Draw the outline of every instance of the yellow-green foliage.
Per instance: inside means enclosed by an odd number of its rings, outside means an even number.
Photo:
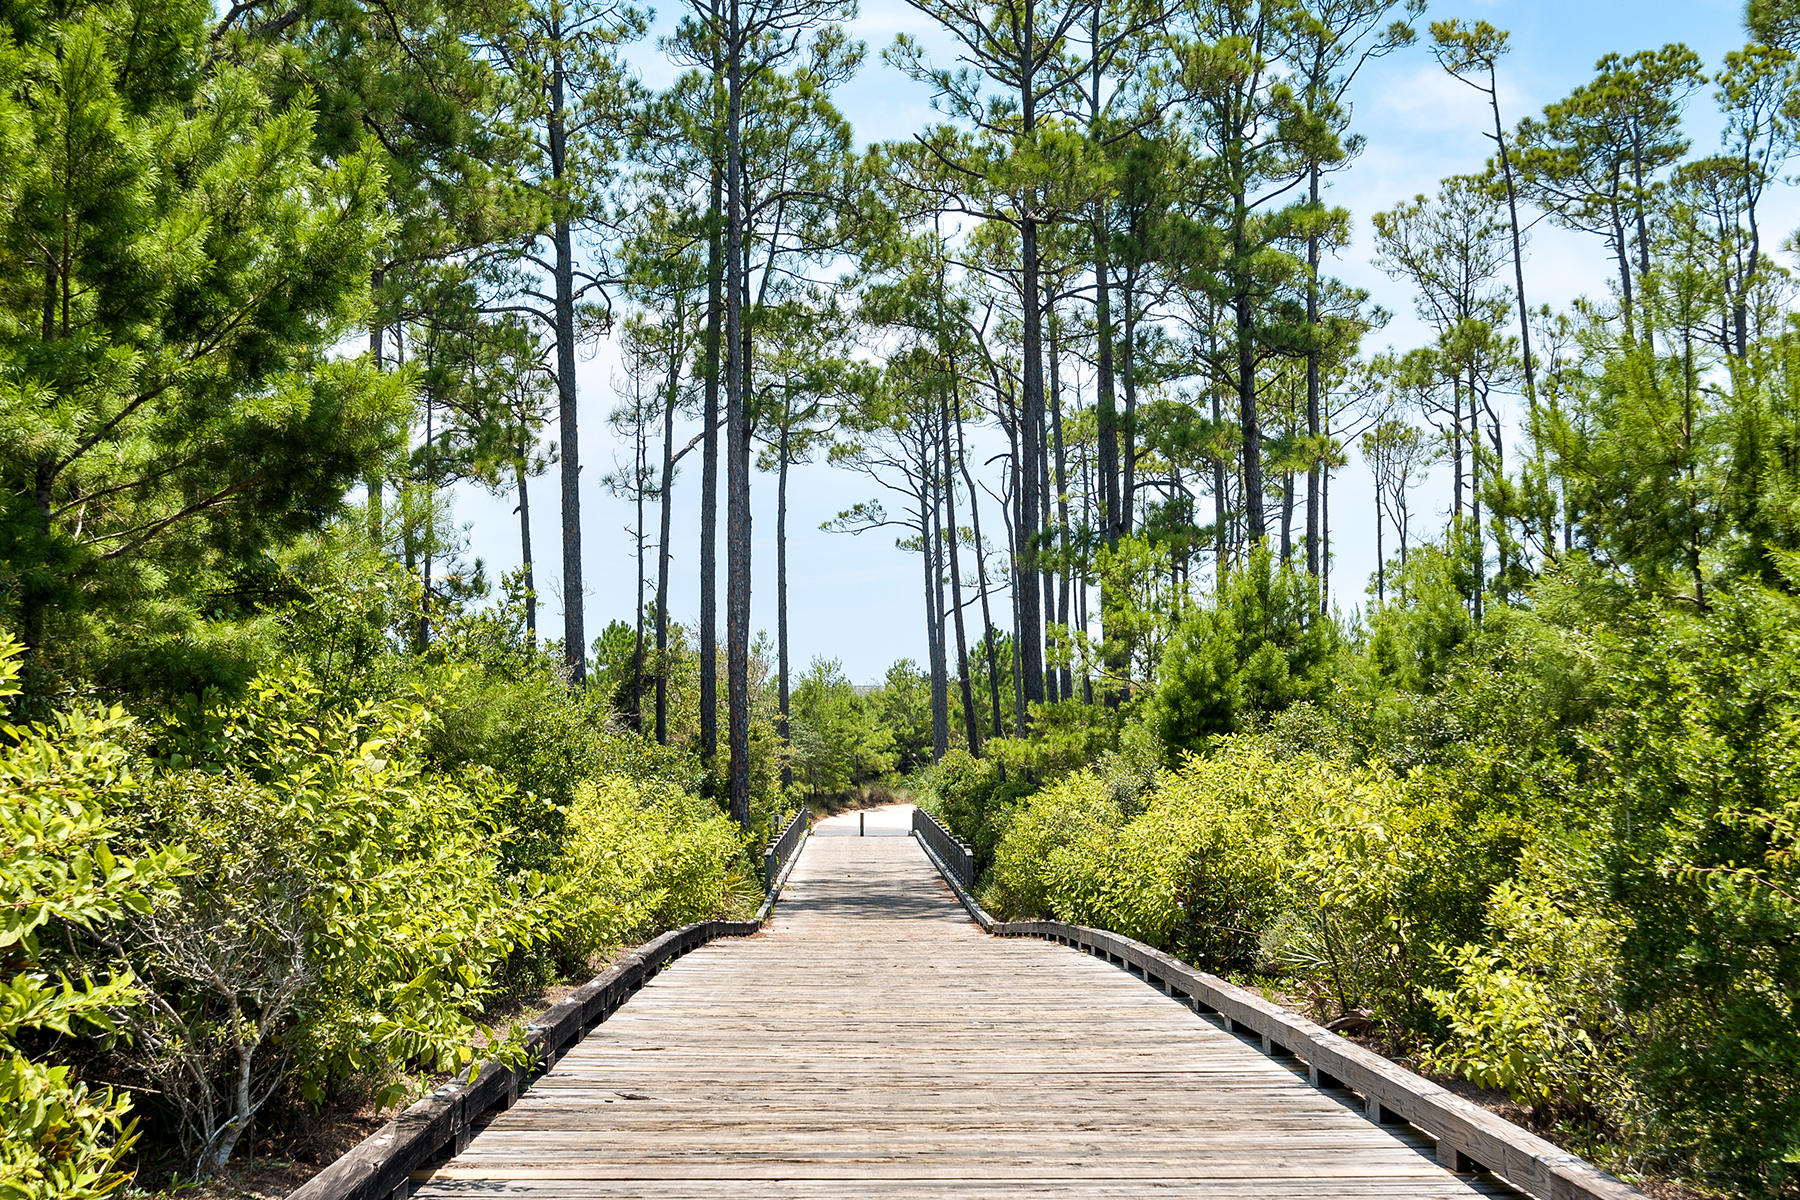
[[[1118,802],[1116,781],[1098,769],[1067,777],[1014,808],[997,849],[987,898],[1005,917],[1046,916],[1118,931],[1217,969],[1280,969],[1292,974],[1295,988],[1332,1013],[1367,1007],[1383,1018],[1409,1021],[1429,1012],[1422,988],[1445,977],[1437,945],[1459,943],[1479,932],[1480,896],[1471,899],[1472,859],[1496,852],[1496,840],[1461,826],[1428,789],[1418,796],[1389,773],[1311,754],[1288,752],[1272,737],[1241,735],[1223,740],[1214,756],[1193,759],[1159,776],[1140,812]]]
[[[739,870],[741,844],[736,826],[712,803],[666,783],[608,774],[583,785],[566,814],[567,837],[557,869],[561,877],[566,920],[563,937],[568,951],[581,958],[618,944],[640,940],[662,929],[744,912],[760,894],[760,883]]]
[[[1090,771],[1069,777],[1034,795],[1029,804],[1020,805],[1008,813],[996,851],[985,901],[998,912],[1010,916],[1064,915],[1052,902],[1052,881],[1061,873],[1057,868],[1106,836],[1123,819],[1120,808],[1096,772]]]
[[[1455,983],[1426,993],[1447,1024],[1450,1035],[1431,1054],[1433,1066],[1458,1072],[1480,1085],[1505,1089],[1521,1101],[1537,1104],[1558,1100],[1603,1106],[1618,1126],[1629,1119],[1630,1092],[1620,1052],[1631,1031],[1619,1000],[1618,973],[1623,917],[1605,898],[1572,892],[1557,882],[1571,877],[1567,862],[1532,870],[1524,880],[1501,883],[1487,900],[1487,937],[1449,950]]]
[[[49,726],[0,728],[0,1198],[101,1197],[114,1193],[128,1180],[116,1164],[132,1139],[127,1098],[109,1089],[92,1089],[75,1078],[68,1067],[41,1062],[20,1048],[21,1040],[39,1040],[45,1035],[111,1034],[117,1027],[115,1013],[138,1005],[141,996],[127,972],[99,979],[74,972],[42,936],[57,925],[90,931],[151,907],[150,892],[183,865],[184,854],[170,849],[131,860],[114,855],[114,830],[101,811],[106,790],[127,783],[128,755],[116,740],[131,724],[117,709],[94,713],[65,713]],[[0,633],[0,700],[17,694],[18,644]]]
[[[1008,885],[993,892],[994,902],[1009,915],[1040,913],[1105,928],[1216,963],[1250,965],[1262,932],[1282,909],[1290,887],[1297,829],[1344,783],[1342,770],[1313,758],[1278,759],[1253,739],[1228,741],[1218,758],[1188,760],[1180,769],[1163,773],[1143,810],[1127,821],[1107,774],[1095,770],[1067,778],[1019,807],[996,852],[996,882],[1007,863]]]
[[[319,1101],[347,1078],[386,1080],[397,1099],[413,1074],[468,1067],[477,1055],[517,1055],[521,1042],[480,1025],[483,1010],[527,962],[583,960],[596,950],[704,918],[745,911],[759,894],[737,826],[688,787],[668,756],[631,755],[627,738],[600,730],[589,742],[621,747],[603,767],[591,755],[569,765],[570,804],[529,831],[548,846],[540,872],[521,863],[519,819],[555,806],[518,788],[474,755],[447,755],[436,712],[440,697],[350,699],[328,691],[305,667],[287,666],[260,675],[235,702],[192,706],[150,738],[119,712],[60,715],[53,726],[12,731],[0,752],[0,1198],[105,1195],[123,1183],[115,1163],[130,1139],[124,1099],[83,1086],[65,1064],[38,1062],[21,1049],[60,1033],[110,1057],[109,1069],[145,1084],[154,1139],[202,1173],[224,1167],[265,1103],[294,1091]],[[0,639],[0,697],[13,693],[15,645]]]
[[[508,834],[489,814],[507,808],[508,788],[490,772],[432,773],[422,755],[430,714],[421,703],[400,700],[336,710],[304,670],[259,676],[242,702],[209,711],[180,736],[169,759],[137,788],[112,800],[141,845],[184,843],[196,851],[190,870],[171,895],[102,938],[94,956],[129,966],[154,1003],[126,1017],[128,1056],[155,1087],[158,1105],[176,1120],[181,1146],[202,1171],[223,1166],[264,1101],[294,1077],[313,1098],[347,1075],[389,1076],[410,1066],[438,1072],[467,1065],[488,1033],[475,1020],[509,955],[553,935],[559,919],[545,879],[501,876],[498,850]]]

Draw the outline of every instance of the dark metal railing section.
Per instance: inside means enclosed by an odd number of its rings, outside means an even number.
[[[811,824],[811,814],[803,805],[787,823],[780,834],[769,843],[764,853],[764,876],[765,892],[772,895],[796,854]]]
[[[913,832],[963,889],[973,888],[975,875],[974,856],[969,846],[959,840],[931,814],[916,807],[913,813]]]

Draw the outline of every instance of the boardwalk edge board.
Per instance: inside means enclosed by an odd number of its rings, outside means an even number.
[[[471,1079],[454,1081],[422,1098],[289,1195],[288,1200],[389,1200],[411,1193],[413,1173],[448,1159],[466,1149],[478,1126],[493,1114],[510,1108],[528,1085],[673,961],[712,940],[753,935],[765,925],[810,828],[810,814],[803,806],[764,852],[766,896],[755,918],[746,921],[710,920],[671,930],[623,955],[600,974],[548,1009],[526,1026],[529,1065],[514,1068],[497,1062],[486,1063]]]
[[[1314,1087],[1350,1089],[1361,1096],[1369,1119],[1381,1124],[1407,1124],[1436,1140],[1438,1162],[1457,1172],[1485,1169],[1538,1200],[1644,1200],[1644,1194],[1580,1158],[1408,1070],[1250,992],[1185,964],[1140,942],[1106,931],[1054,921],[996,921],[971,894],[966,883],[973,862],[968,849],[928,813],[915,809],[913,835],[976,923],[994,936],[1043,938],[1086,952],[1118,966],[1201,1013],[1218,1016],[1228,1032],[1259,1038],[1265,1053],[1301,1060]]]

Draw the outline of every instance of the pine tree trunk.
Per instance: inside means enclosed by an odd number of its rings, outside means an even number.
[[[1120,466],[1121,493],[1117,518],[1117,526],[1122,537],[1130,535],[1134,527],[1136,484],[1136,422],[1137,399],[1135,361],[1136,343],[1136,266],[1127,266],[1121,294],[1123,317],[1122,363],[1120,372],[1125,398],[1124,426]],[[1129,656],[1129,647],[1122,647],[1121,653]]]
[[[710,781],[718,749],[717,531],[718,525],[719,433],[722,333],[724,309],[723,174],[715,158],[711,176],[708,263],[708,308],[703,350],[705,371],[703,401],[702,460],[699,567],[700,584],[699,613],[699,716],[702,763]]]
[[[779,437],[778,455],[779,459],[776,532],[777,565],[778,719],[777,733],[783,749],[782,784],[784,796],[793,783],[791,760],[788,755],[790,731],[790,658],[788,604],[787,540],[786,536],[788,483],[790,462],[790,425],[792,418],[791,404],[783,416]]]
[[[1108,244],[1109,222],[1105,198],[1095,201],[1094,230],[1094,273],[1095,285],[1097,430],[1098,446],[1098,493],[1099,523],[1105,546],[1115,550],[1125,529],[1121,519],[1120,462]],[[1103,585],[1099,596],[1101,644],[1107,648],[1106,671],[1109,676],[1122,679],[1128,669],[1128,653],[1111,617],[1107,594]],[[1122,689],[1107,688],[1104,701],[1115,709],[1124,701]]]
[[[643,413],[640,405],[636,414],[637,443],[634,467],[636,474],[634,481],[636,585],[635,595],[633,673],[630,713],[633,727],[640,735],[643,731],[642,699],[644,692],[646,636],[645,621],[645,595],[647,580],[645,557],[648,541],[645,514],[646,496],[644,482],[647,472],[647,447],[644,435]]]
[[[1035,587],[1028,582],[1015,582],[1010,591],[1014,632],[1011,640],[1014,730],[1016,736],[1024,737],[1028,730],[1027,711],[1027,694],[1022,682],[1024,655],[1022,644],[1025,640],[1018,631],[1022,628],[1022,597],[1033,593]],[[1021,523],[1018,498],[1021,486],[1020,452],[1016,426],[1007,429],[1012,446],[1007,461],[1013,485],[1011,506],[1002,505],[1001,511],[1007,539],[1015,565],[1020,559],[1019,542]]]
[[[1043,424],[1043,364],[1039,274],[1040,266],[1037,221],[1028,215],[1020,221],[1022,278],[1021,293],[1023,329],[1023,398],[1019,438],[1023,453],[1020,469],[1019,519],[1015,549],[1015,579],[1019,617],[1015,635],[1020,661],[1020,676],[1014,683],[1026,708],[1045,699],[1045,686],[1042,650],[1043,625],[1036,586],[1037,558],[1033,537],[1041,522],[1038,436]],[[1027,0],[1020,26],[1019,62],[1021,135],[1027,143],[1034,136],[1036,123],[1034,13],[1031,0]]]
[[[1284,566],[1291,563],[1293,518],[1296,505],[1295,475],[1291,472],[1284,472],[1282,476],[1282,500],[1280,546],[1280,560]]]
[[[940,397],[938,441],[941,455],[945,518],[948,529],[947,549],[951,590],[951,604],[956,642],[957,668],[964,719],[964,733],[970,754],[979,754],[980,739],[970,675],[960,572],[959,529],[956,517],[955,495],[956,485],[951,466],[959,458],[951,441],[949,412],[953,399],[960,409],[960,398],[957,394],[955,355],[945,353],[948,385]]]
[[[1224,457],[1221,453],[1214,460],[1213,482],[1215,537],[1215,570],[1217,581],[1222,583],[1226,575],[1228,566],[1228,531],[1227,472]],[[1221,392],[1216,382],[1210,387],[1212,403],[1212,419],[1215,429],[1220,426],[1223,418]]]
[[[727,689],[730,814],[741,828],[750,828],[749,701],[748,681],[751,585],[750,432],[744,349],[744,231],[742,140],[742,67],[743,37],[737,0],[731,0],[727,47],[728,59],[726,282],[727,376],[726,380],[728,501],[727,524]]]
[[[1104,240],[1097,231],[1095,261],[1095,310],[1097,326],[1097,361],[1096,372],[1099,496],[1101,523],[1109,546],[1115,546],[1120,535],[1117,518],[1119,507],[1119,448],[1117,422],[1116,375],[1111,306],[1110,270]],[[1097,230],[1104,229],[1105,215],[1103,203],[1096,220]]]
[[[559,207],[553,226],[555,254],[554,270],[555,328],[559,413],[565,662],[572,684],[585,684],[587,643],[585,636],[580,504],[579,429],[577,402],[572,230],[567,210]],[[554,54],[549,125],[550,154],[553,186],[559,205],[564,202],[566,174],[564,69],[560,49]],[[552,31],[560,42],[560,25]]]
[[[1479,627],[1483,617],[1483,594],[1485,586],[1485,542],[1481,519],[1481,503],[1479,493],[1480,468],[1479,461],[1481,454],[1478,406],[1479,398],[1471,369],[1470,404],[1470,490],[1471,526],[1476,552],[1476,568],[1472,611],[1475,622]]]
[[[968,464],[963,432],[960,403],[955,409],[956,457],[969,494],[973,537],[977,555],[978,591],[983,621],[983,635],[990,689],[992,737],[1004,736],[997,658],[984,549],[979,520],[979,501],[976,486]],[[978,753],[978,743],[971,742],[971,753]]]
[[[1248,541],[1253,546],[1262,542],[1266,533],[1263,497],[1261,434],[1256,383],[1254,311],[1251,298],[1246,291],[1240,291],[1235,303],[1236,346],[1239,377],[1238,394],[1242,465],[1242,504]]]
[[[1331,546],[1329,497],[1331,476],[1330,470],[1320,470],[1320,556],[1321,568],[1318,578],[1321,614],[1329,612],[1331,565],[1332,559]],[[1329,440],[1331,433],[1328,419],[1322,422],[1322,435]]]
[[[1078,459],[1075,471],[1076,477],[1082,481],[1081,504],[1081,526],[1090,531],[1096,528],[1093,466],[1086,443],[1078,444]],[[1082,556],[1083,572],[1078,574],[1071,567],[1071,573],[1075,580],[1075,620],[1078,628],[1084,636],[1091,634],[1088,593],[1089,587],[1085,574],[1092,553],[1090,544]],[[1081,686],[1083,703],[1091,706],[1094,702],[1092,660],[1084,654],[1082,663]]]
[[[940,760],[947,751],[949,734],[946,638],[940,558],[942,534],[940,508],[928,470],[926,486],[923,490],[921,520],[924,536],[923,548],[927,575],[926,595],[932,718],[933,762]]]
[[[1460,522],[1465,509],[1464,497],[1465,483],[1465,440],[1463,430],[1463,403],[1461,378],[1460,373],[1452,380],[1453,392],[1454,430],[1451,440],[1453,452],[1453,492],[1452,523]]]
[[[369,330],[369,351],[372,364],[378,373],[385,370],[384,351],[385,318],[380,303],[380,294],[384,285],[384,272],[379,266],[371,271],[371,293],[374,304],[374,311]],[[366,503],[366,519],[369,538],[374,545],[380,546],[384,540],[383,481],[379,475],[372,472],[365,477]]]
[[[537,643],[537,606],[531,533],[527,462],[522,445],[513,462],[518,497],[524,590],[526,638],[529,646],[535,650]]]
[[[1521,338],[1521,354],[1527,403],[1534,411],[1536,403],[1535,376],[1532,358],[1527,302],[1523,276],[1522,239],[1513,173],[1497,98],[1497,81],[1490,65],[1490,84],[1488,89],[1494,121],[1494,135],[1506,194],[1510,225],[1512,254],[1515,271],[1516,296]]]
[[[656,591],[654,737],[659,745],[668,745],[668,608],[671,553],[673,486],[675,463],[673,442],[675,413],[679,396],[680,358],[672,353],[664,400],[662,435],[663,457],[659,503],[658,565]],[[685,319],[685,305],[678,299],[675,311],[675,327],[679,332]]]
[[[1057,581],[1056,622],[1064,637],[1068,639],[1072,563],[1070,552],[1071,530],[1067,492],[1067,461],[1062,416],[1059,341],[1059,330],[1053,318],[1052,325],[1053,334],[1050,347],[1051,387],[1049,413],[1053,445],[1059,533],[1057,541],[1062,553],[1061,567],[1056,573]],[[1060,697],[1065,700],[1073,698],[1071,667],[1066,659],[1058,669]]]
[[[1307,480],[1306,528],[1306,567],[1308,574],[1317,579],[1321,572],[1320,545],[1320,491],[1323,468],[1319,448],[1321,433],[1321,349],[1317,344],[1319,333],[1319,270],[1321,263],[1321,239],[1315,233],[1307,239],[1307,325],[1312,342],[1308,348],[1306,366],[1306,422],[1309,441]],[[1315,162],[1309,170],[1309,200],[1316,209],[1321,200],[1321,170]]]
[[[1051,473],[1051,455],[1049,447],[1048,402],[1040,410],[1040,423],[1034,434],[1039,468],[1038,483],[1043,502],[1037,533],[1040,550],[1038,558],[1042,564],[1042,547],[1054,547]],[[1050,665],[1054,633],[1055,607],[1055,571],[1041,568],[1038,574],[1042,590],[1045,667],[1045,699],[1053,703],[1061,699],[1058,672]]]
[[[424,508],[426,521],[422,546],[423,550],[420,606],[415,635],[415,653],[422,655],[428,647],[431,633],[430,618],[432,603],[433,557],[435,530],[435,498],[432,450],[434,443],[434,406],[428,389],[424,395],[425,430],[424,453],[424,478],[420,483],[426,499]]]
[[[1385,557],[1383,545],[1383,526],[1385,518],[1381,496],[1381,484],[1378,476],[1375,487],[1376,503],[1376,515],[1375,528],[1377,547],[1377,608],[1385,607]]]

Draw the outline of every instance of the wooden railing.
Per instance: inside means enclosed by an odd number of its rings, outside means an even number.
[[[1259,996],[1192,967],[1135,940],[1101,930],[1053,921],[997,921],[973,898],[957,866],[940,853],[932,839],[920,833],[919,841],[975,920],[989,932],[1002,937],[1036,937],[1054,941],[1110,961],[1201,1013],[1215,1017],[1227,1031],[1253,1039],[1270,1055],[1299,1060],[1315,1087],[1347,1089],[1357,1094],[1369,1119],[1382,1124],[1407,1124],[1435,1139],[1437,1161],[1456,1172],[1482,1168],[1540,1200],[1642,1200],[1643,1194],[1579,1158],[1402,1067]]]
[[[488,1063],[472,1079],[446,1084],[411,1106],[289,1196],[289,1200],[389,1200],[409,1194],[413,1173],[446,1161],[465,1150],[475,1132],[493,1116],[511,1107],[519,1093],[672,961],[711,940],[752,935],[763,926],[809,828],[811,815],[802,807],[764,851],[765,899],[755,919],[746,921],[712,920],[670,931],[630,952],[527,1025],[528,1067]]]
[[[960,841],[930,813],[915,807],[913,811],[913,833],[929,849],[940,867],[958,886],[960,895],[966,896],[966,890],[973,887],[975,870],[973,853],[968,845]]]

